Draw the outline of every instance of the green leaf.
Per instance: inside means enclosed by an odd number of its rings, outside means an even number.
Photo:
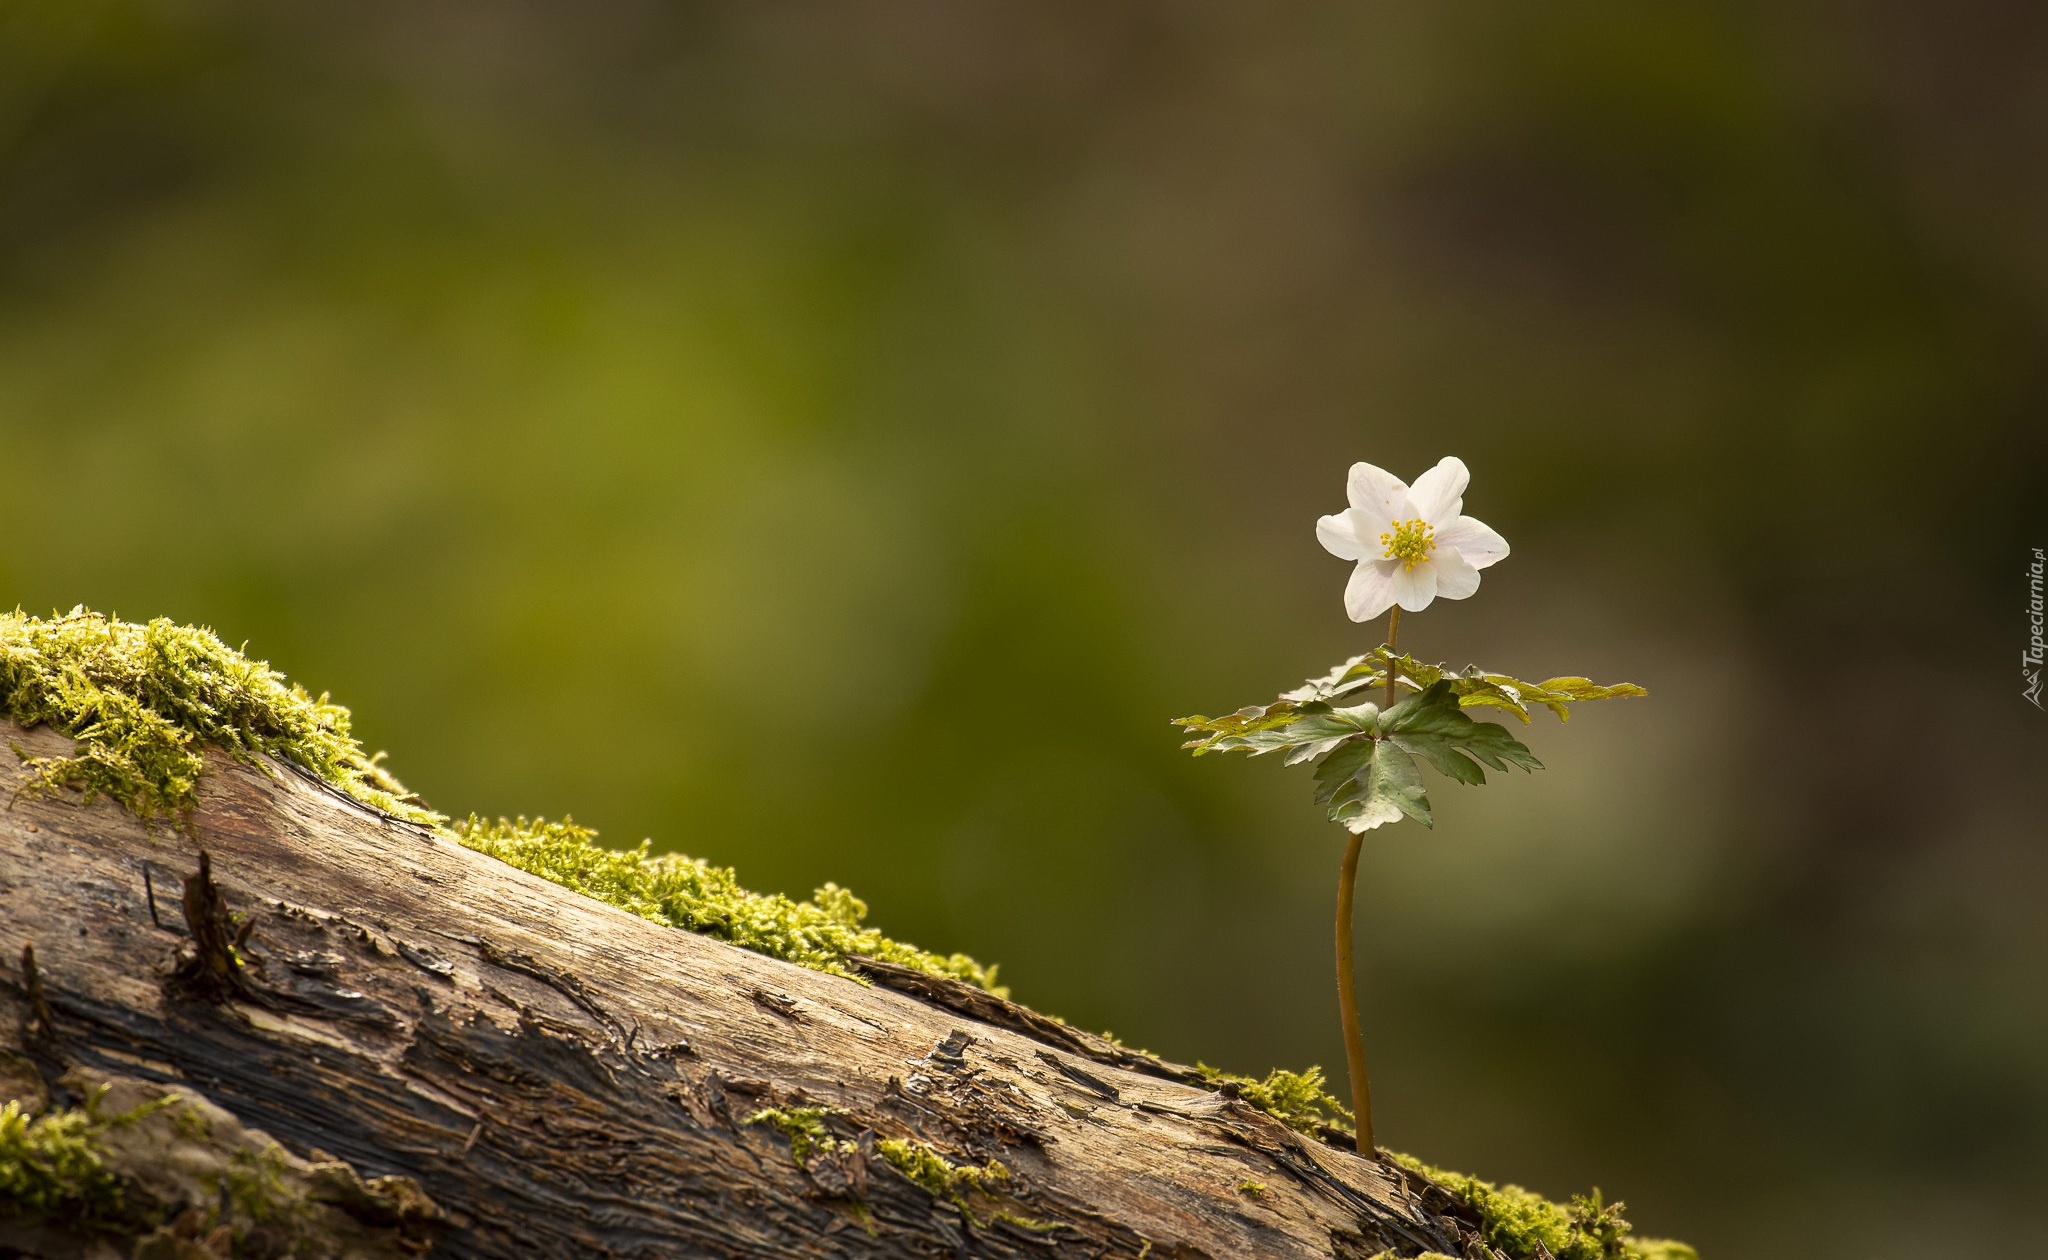
[[[1549,679],[1534,686],[1534,690],[1543,694],[1538,700],[1556,710],[1562,719],[1568,719],[1569,713],[1563,702],[1647,696],[1646,688],[1630,683],[1606,685],[1595,684],[1583,677],[1568,676]]]
[[[1282,695],[1281,703],[1293,706],[1332,702],[1384,688],[1390,660],[1396,671],[1396,692],[1403,697],[1416,694],[1447,678],[1463,707],[1495,707],[1505,709],[1527,723],[1531,704],[1548,707],[1563,720],[1569,720],[1571,703],[1648,695],[1646,689],[1631,683],[1600,685],[1578,676],[1557,677],[1536,684],[1471,665],[1460,673],[1444,665],[1430,665],[1404,654],[1392,654],[1385,644],[1369,653],[1353,657],[1326,674]]]
[[[1554,678],[1538,684],[1472,667],[1461,673],[1391,653],[1384,645],[1286,693],[1270,705],[1249,707],[1220,718],[1193,716],[1175,721],[1195,737],[1182,746],[1197,754],[1246,750],[1251,756],[1279,750],[1288,765],[1315,760],[1316,800],[1328,807],[1330,818],[1359,833],[1408,816],[1432,826],[1431,808],[1421,782],[1418,758],[1459,783],[1484,784],[1485,770],[1540,769],[1543,764],[1501,724],[1474,720],[1463,711],[1475,707],[1502,707],[1527,723],[1530,705],[1543,705],[1567,719],[1571,702],[1647,694],[1635,684],[1598,685],[1579,677]],[[1385,687],[1389,667],[1395,672],[1396,703],[1384,708],[1364,698]]]
[[[1367,738],[1345,742],[1324,755],[1313,770],[1316,782],[1315,799],[1318,804],[1329,804],[1355,780],[1368,771],[1379,741]]]
[[[1283,693],[1281,699],[1298,703],[1325,701],[1367,685],[1365,679],[1376,678],[1383,682],[1383,675],[1379,674],[1366,655],[1352,657],[1323,676],[1307,680],[1302,687]]]
[[[1485,774],[1473,760],[1442,741],[1395,735],[1388,740],[1413,756],[1429,761],[1439,772],[1459,782],[1469,785],[1484,785]]]
[[[1316,766],[1317,802],[1328,805],[1328,817],[1357,834],[1406,817],[1433,828],[1431,810],[1415,760],[1389,740],[1361,738],[1344,743],[1330,753]]]
[[[1195,716],[1175,721],[1192,732],[1205,732],[1207,737],[1190,740],[1182,746],[1198,754],[1244,750],[1254,755],[1281,750],[1302,750],[1374,730],[1379,710],[1371,703],[1339,709],[1320,702],[1297,704],[1282,700],[1269,707],[1251,707],[1217,719]],[[1305,758],[1290,755],[1289,764]]]
[[[1496,770],[1504,770],[1511,764],[1528,771],[1543,768],[1528,748],[1495,723],[1474,721],[1461,710],[1452,679],[1440,679],[1426,690],[1386,711],[1379,720],[1378,732],[1413,755],[1424,758],[1445,775],[1469,784],[1484,784],[1484,774],[1474,760]]]

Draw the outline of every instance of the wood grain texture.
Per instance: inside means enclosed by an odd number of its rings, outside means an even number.
[[[52,1083],[71,1070],[187,1088],[302,1157],[340,1160],[361,1176],[410,1178],[446,1213],[433,1251],[454,1257],[1366,1257],[1382,1252],[1492,1256],[1443,1199],[1393,1166],[1305,1138],[1237,1099],[1180,1083],[1187,1069],[1121,1049],[965,987],[879,967],[873,988],[639,919],[374,812],[294,772],[243,767],[212,758],[191,835],[144,826],[113,804],[25,798],[0,815],[0,924],[8,958],[34,943],[39,998],[10,960],[0,994],[0,1039]],[[230,991],[208,987],[204,951],[186,921],[184,888],[204,849],[227,909],[251,917],[244,949],[257,960]],[[876,1139],[909,1137],[964,1165],[999,1159],[1011,1174],[994,1195],[935,1196],[871,1154]],[[847,1149],[798,1165],[783,1134],[746,1119],[760,1108],[826,1106]],[[0,732],[28,753],[63,751],[68,740],[0,724]],[[23,779],[15,758],[0,756],[0,796]]]

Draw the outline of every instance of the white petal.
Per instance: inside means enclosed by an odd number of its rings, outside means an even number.
[[[1414,513],[1405,483],[1376,466],[1361,462],[1351,466],[1347,486],[1348,499],[1351,507],[1374,523],[1410,519]]]
[[[1340,514],[1323,516],[1318,519],[1316,529],[1317,539],[1328,552],[1342,559],[1356,561],[1364,557],[1365,547],[1356,530],[1353,513],[1347,511]]]
[[[1374,512],[1368,512],[1353,508],[1345,513],[1350,519],[1354,533],[1358,540],[1364,558],[1377,560],[1386,558],[1385,551],[1386,544],[1382,536],[1391,532],[1395,523],[1392,518],[1382,519]]]
[[[1461,515],[1447,523],[1436,526],[1434,541],[1440,547],[1455,547],[1465,561],[1476,569],[1484,569],[1509,555],[1509,546],[1499,534],[1475,518]]]
[[[1436,571],[1436,595],[1446,599],[1464,599],[1475,593],[1479,587],[1481,579],[1478,569],[1465,560],[1457,549],[1438,546],[1433,552],[1428,563]]]
[[[1448,456],[1416,479],[1409,491],[1409,497],[1417,515],[1433,525],[1455,519],[1461,508],[1463,494],[1469,482],[1469,470],[1457,457]]]
[[[1419,612],[1431,603],[1437,592],[1437,580],[1436,565],[1424,562],[1416,565],[1412,570],[1400,563],[1390,562],[1392,568],[1391,578],[1396,601],[1404,611]]]
[[[1395,603],[1394,575],[1402,566],[1394,561],[1365,561],[1356,566],[1345,590],[1345,608],[1351,620],[1360,623],[1372,620],[1386,612]]]

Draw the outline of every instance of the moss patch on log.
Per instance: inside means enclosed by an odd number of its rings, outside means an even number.
[[[1429,1179],[1479,1216],[1483,1241],[1517,1260],[1536,1260],[1546,1250],[1558,1260],[1698,1260],[1697,1251],[1682,1243],[1628,1235],[1629,1223],[1621,1217],[1622,1202],[1604,1203],[1597,1188],[1591,1196],[1576,1196],[1563,1206],[1515,1185],[1499,1186],[1468,1175],[1433,1168],[1409,1156],[1388,1152],[1402,1166]]]
[[[1000,1205],[1004,1187],[1012,1180],[1009,1168],[993,1157],[981,1165],[953,1161],[933,1145],[913,1137],[877,1137],[871,1129],[855,1118],[831,1107],[788,1106],[757,1109],[743,1123],[773,1128],[789,1139],[791,1159],[800,1168],[810,1172],[813,1157],[862,1157],[863,1150],[892,1168],[936,1199],[952,1203],[969,1219],[985,1225],[1003,1221],[1029,1231],[1048,1231],[1058,1226],[1022,1215]],[[997,1209],[984,1221],[976,1215],[968,1196],[978,1195]],[[871,1228],[872,1218],[856,1202],[855,1218]],[[834,1135],[833,1125],[836,1121],[842,1134],[860,1128],[858,1139]]]
[[[140,1117],[101,1116],[98,1093],[85,1106],[33,1115],[16,1100],[0,1106],[0,1198],[36,1215],[98,1221],[111,1217],[120,1205],[120,1182],[107,1168],[98,1139],[108,1128]]]
[[[1297,1131],[1319,1138],[1329,1131],[1351,1134],[1355,1120],[1353,1113],[1328,1091],[1321,1067],[1313,1066],[1302,1072],[1274,1069],[1263,1079],[1230,1073],[1199,1063],[1196,1068],[1203,1084],[1212,1089],[1228,1087],[1247,1103],[1260,1108]]]
[[[926,1143],[913,1139],[889,1139],[877,1140],[875,1147],[877,1154],[908,1179],[936,1197],[958,1200],[967,1191],[987,1191],[996,1185],[1009,1180],[1009,1170],[999,1161],[992,1159],[982,1166],[955,1163]]]
[[[361,1178],[349,1164],[329,1159],[301,1160],[225,1111],[183,1088],[75,1069],[59,1082],[84,1104],[42,1110],[15,1100],[0,1106],[0,1237],[22,1227],[42,1230],[87,1254],[99,1254],[106,1239],[135,1239],[135,1256],[260,1255],[315,1260],[427,1250],[446,1217],[413,1181],[399,1177]],[[208,1250],[187,1247],[204,1240]]]
[[[866,903],[845,889],[828,882],[807,901],[751,892],[740,885],[734,870],[676,854],[651,855],[649,840],[630,850],[607,849],[595,843],[596,833],[569,820],[482,820],[472,815],[449,830],[459,842],[514,866],[653,921],[708,935],[735,945],[829,973],[861,979],[844,961],[850,955],[862,955],[962,980],[1005,997],[1006,991],[995,984],[996,969],[961,953],[944,957],[892,939],[862,924],[868,911]]]
[[[244,764],[261,765],[264,755],[292,762],[363,803],[410,821],[436,825],[442,822],[365,753],[351,733],[349,711],[292,683],[268,665],[227,646],[209,630],[179,625],[163,618],[136,625],[79,608],[47,620],[15,612],[0,616],[0,710],[21,726],[48,725],[77,743],[71,757],[23,759],[32,771],[28,793],[76,790],[88,800],[109,795],[146,822],[162,814],[184,818],[196,804],[203,748],[213,744]]]
[[[826,1118],[833,1113],[831,1109],[820,1107],[764,1108],[748,1116],[744,1123],[750,1125],[765,1125],[782,1133],[790,1142],[792,1160],[801,1168],[807,1167],[810,1155],[817,1152],[829,1153],[837,1148],[839,1141],[832,1136],[826,1124]]]

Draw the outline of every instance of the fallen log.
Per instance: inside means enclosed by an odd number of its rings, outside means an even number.
[[[351,1224],[355,1254],[476,1256],[1263,1257],[1465,1254],[1473,1223],[1427,1207],[1411,1174],[1307,1138],[1240,1100],[1168,1078],[1187,1069],[1105,1063],[1096,1042],[976,990],[982,1010],[930,989],[958,982],[877,972],[929,999],[804,968],[643,920],[461,847],[430,828],[385,816],[301,774],[226,763],[209,772],[187,829],[145,825],[113,802],[22,798],[0,818],[0,925],[34,960],[0,985],[0,1027],[14,1078],[75,1099],[113,1082],[128,1109],[148,1098],[197,1098],[337,1184],[365,1187],[326,1213]],[[7,1245],[25,1254],[90,1255],[112,1235],[92,1224],[40,1223],[29,1252],[19,1220]],[[29,755],[69,756],[64,736],[10,726],[0,733]],[[261,1206],[209,1222],[254,1238]],[[0,795],[20,789],[26,772],[0,758]]]
[[[1697,1260],[1689,1248],[1628,1237],[1615,1203],[1558,1204],[1395,1157],[1363,1158],[1315,1072],[1240,1079],[1159,1059],[1012,1004],[973,958],[936,956],[862,926],[859,900],[829,884],[808,903],[747,893],[728,871],[684,859],[602,849],[572,823],[452,821],[424,807],[350,737],[348,714],[200,631],[160,621],[139,627],[80,610],[59,619],[0,616],[0,779],[0,938],[19,960],[0,969],[0,1260],[612,1256],[827,1257],[1461,1257],[1465,1260]]]

